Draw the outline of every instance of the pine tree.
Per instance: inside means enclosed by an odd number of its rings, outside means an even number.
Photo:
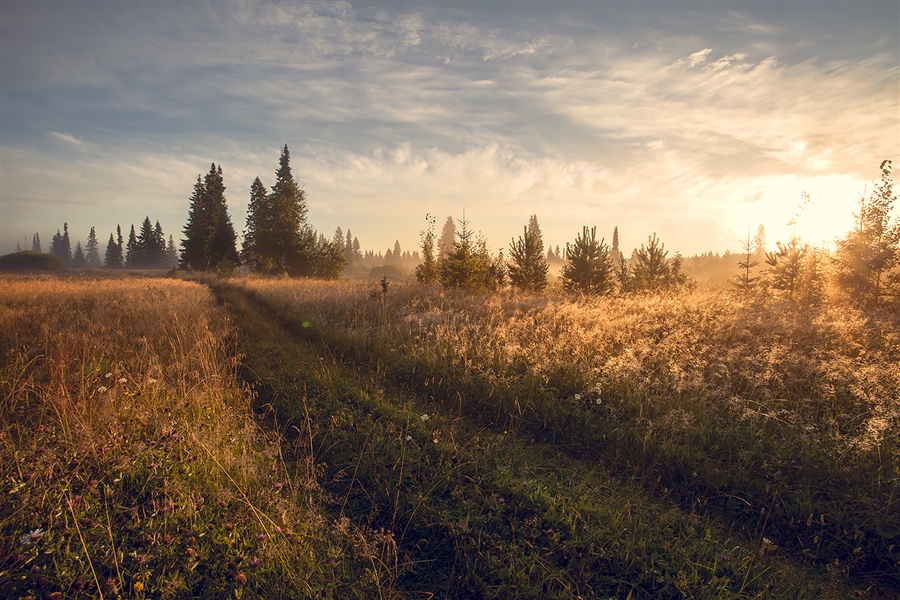
[[[573,245],[566,243],[566,256],[567,262],[562,271],[562,281],[564,289],[589,294],[604,295],[613,289],[612,264],[610,258],[610,252],[603,239],[596,241],[596,227],[589,229],[585,226],[582,233],[577,236]]]
[[[142,269],[147,269],[158,268],[155,259],[157,250],[155,233],[148,216],[145,218],[141,225],[140,232],[137,237],[131,260],[131,268]]]
[[[758,263],[765,262],[767,250],[766,245],[766,234],[764,225],[760,224],[757,229],[757,233],[755,237],[755,259]]]
[[[209,255],[208,259],[209,269],[216,269],[221,266],[226,271],[230,271],[240,264],[240,258],[236,248],[237,236],[227,209],[227,203],[222,169],[220,164],[217,168],[211,168],[204,181],[212,218],[212,237],[209,241]]]
[[[420,242],[422,250],[422,262],[416,267],[415,272],[417,280],[422,283],[431,283],[438,280],[439,274],[438,263],[435,256],[435,236],[434,232],[435,218],[430,214],[426,214],[427,228],[420,233]]]
[[[767,253],[766,263],[770,266],[767,273],[771,287],[782,292],[790,301],[796,301],[796,293],[799,286],[805,259],[809,247],[802,243],[796,235],[792,235],[790,242],[786,244],[776,242],[777,250]]]
[[[76,242],[76,247],[71,263],[71,267],[82,269],[87,267],[87,261],[80,241]]]
[[[456,227],[452,216],[448,216],[445,222],[437,245],[438,259],[439,260],[447,253],[453,250],[456,238]]]
[[[87,241],[87,267],[93,269],[100,268],[102,265],[99,253],[99,243],[97,239],[95,227],[91,226]]]
[[[354,253],[353,246],[353,240],[352,235],[350,230],[348,228],[347,232],[346,237],[344,244],[344,253],[348,263],[353,261],[357,257]]]
[[[314,259],[314,276],[328,280],[340,280],[347,262],[343,252],[342,248],[332,241],[325,240],[316,253]]]
[[[666,259],[668,253],[659,241],[655,233],[648,240],[647,246],[642,245],[635,253],[632,268],[632,274],[634,278],[634,285],[637,290],[654,291],[684,283],[685,278],[680,269],[681,263],[680,255],[676,255],[672,262]]]
[[[188,270],[204,270],[209,267],[208,255],[209,249],[208,242],[212,234],[212,225],[205,187],[202,178],[198,174],[190,201],[187,223],[183,230],[185,236],[181,243],[181,265]]]
[[[125,257],[125,268],[130,269],[140,268],[137,266],[140,259],[140,250],[139,250],[134,226],[132,223],[126,248]]]
[[[294,179],[292,173],[288,146],[284,145],[279,161],[279,168],[276,172],[276,182],[272,189],[270,199],[273,218],[273,229],[270,234],[272,238],[273,257],[277,269],[301,276],[313,274],[314,268],[313,260],[316,252],[315,235],[306,220],[307,210],[305,193]]]
[[[758,242],[758,237],[750,238],[750,230],[748,227],[747,241],[741,241],[743,252],[737,266],[744,272],[735,277],[732,285],[739,294],[746,298],[753,292],[758,282],[758,277],[751,275],[751,271],[759,264],[756,258],[756,245]]]
[[[837,245],[837,282],[847,292],[854,303],[862,307],[877,305],[885,294],[885,277],[900,261],[900,222],[891,219],[891,212],[897,197],[893,190],[893,183],[891,177],[892,161],[884,160],[880,166],[882,173],[881,182],[877,184],[869,197],[861,195],[859,212],[854,214],[854,227]]]
[[[111,269],[121,268],[121,265],[116,262],[116,256],[117,246],[112,233],[111,232],[108,242],[105,255],[104,268]]]
[[[332,243],[333,243],[343,252],[345,248],[345,241],[343,232],[342,227],[338,226],[335,231],[332,239]]]
[[[64,223],[63,234],[61,239],[60,256],[68,266],[71,262],[72,258],[72,253],[70,240],[67,223]]]
[[[59,228],[56,233],[51,239],[50,254],[57,257],[67,266],[71,264],[72,258],[69,243],[67,227],[67,224],[64,225],[66,233],[65,235],[61,234]]]
[[[177,268],[178,264],[178,252],[174,242],[173,236],[170,233],[169,237],[168,242],[166,249],[166,268],[172,269]]]
[[[32,251],[42,253],[41,243],[39,234],[37,232],[33,234],[32,247]]]
[[[452,248],[442,254],[439,260],[440,279],[443,285],[450,287],[460,287],[472,290],[494,290],[502,284],[502,273],[501,266],[492,260],[485,241],[480,236],[476,237],[469,227],[469,222],[464,218],[459,221],[460,227],[456,232]]]
[[[182,241],[182,266],[192,270],[208,270],[217,269],[221,264],[227,272],[239,263],[240,259],[236,249],[236,235],[227,210],[227,202],[224,194],[225,190],[222,168],[212,163],[209,171],[203,179],[198,175],[190,201],[188,221],[184,229],[185,237]]]
[[[615,226],[613,231],[612,244],[610,255],[611,255],[611,259],[614,265],[618,265],[623,257],[619,247],[619,235],[617,226]]]
[[[16,248],[15,252],[18,253],[22,252],[21,242],[17,242]]]
[[[153,245],[153,268],[167,268],[168,258],[165,236],[159,221],[156,221],[154,226]]]
[[[305,193],[292,177],[289,148],[285,145],[281,154],[275,183],[270,194],[266,194],[262,182],[257,178],[251,186],[251,199],[248,211],[243,251],[244,259],[254,270],[271,273],[287,273],[300,276],[313,275],[317,268],[315,259],[320,247],[316,240],[317,235],[306,223],[307,211]]]
[[[546,287],[549,264],[545,258],[542,239],[536,216],[532,216],[529,226],[525,227],[523,231],[524,235],[517,240],[512,240],[510,248],[510,262],[507,267],[511,284],[518,289],[530,291],[540,291]]]
[[[116,236],[115,240],[112,233],[107,246],[105,257],[105,268],[110,269],[120,269],[124,268],[124,260],[123,239],[121,231],[121,226],[117,225]]]

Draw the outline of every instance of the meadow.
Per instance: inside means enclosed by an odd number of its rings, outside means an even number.
[[[4,276],[0,290],[0,462],[4,499],[0,506],[0,595],[15,598],[120,597],[649,598],[890,598],[900,586],[900,454],[900,315],[890,311],[862,312],[833,301],[808,309],[759,297],[742,301],[718,290],[590,299],[552,292],[479,294],[403,282],[329,282],[248,277],[205,281],[134,277],[94,279]]]

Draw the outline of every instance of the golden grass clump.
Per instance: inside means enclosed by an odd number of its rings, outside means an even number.
[[[0,283],[0,474],[4,499],[0,505],[0,596],[68,597],[86,593],[100,597],[271,596],[300,597],[331,594],[347,577],[352,560],[327,562],[329,553],[356,555],[353,548],[367,532],[328,522],[316,505],[318,490],[314,472],[288,473],[278,439],[255,425],[250,394],[235,377],[238,363],[227,318],[204,285],[171,279],[61,279],[50,277],[4,277]]]

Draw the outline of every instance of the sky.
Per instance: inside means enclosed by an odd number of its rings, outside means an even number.
[[[615,226],[625,253],[656,233],[670,252],[738,251],[749,230],[764,224],[770,246],[795,232],[811,243],[829,243],[849,229],[861,194],[871,190],[884,158],[900,162],[900,2],[646,2],[487,1],[381,2],[1,1],[0,6],[0,254],[28,248],[36,231],[46,252],[53,234],[68,222],[73,247],[94,225],[102,248],[118,223],[125,232],[148,216],[179,242],[194,182],[213,163],[222,166],[230,214],[239,235],[244,230],[250,186],[255,177],[273,186],[281,147],[289,145],[293,172],[307,193],[309,223],[330,238],[338,226],[358,238],[363,249],[384,252],[398,239],[403,249],[415,249],[428,214],[436,216],[438,233],[447,216],[465,217],[495,253],[521,234],[532,213],[538,216],[545,243],[563,247],[588,225],[609,243]],[[812,201],[800,210],[804,191]]]

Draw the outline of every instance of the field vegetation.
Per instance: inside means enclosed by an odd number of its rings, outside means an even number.
[[[444,585],[460,594],[505,594],[516,588],[491,587],[487,582],[530,574],[526,596],[557,595],[661,597],[876,596],[898,589],[900,378],[900,330],[897,312],[855,309],[836,301],[808,307],[785,297],[706,292],[595,297],[507,292],[476,294],[434,286],[247,279],[222,286],[233,303],[250,303],[295,336],[322,344],[319,361],[354,369],[396,387],[401,398],[389,408],[364,402],[323,374],[302,383],[302,389],[329,389],[336,399],[316,423],[331,463],[353,465],[346,473],[334,465],[334,477],[348,485],[344,509],[358,501],[354,511],[365,525],[396,531],[397,515],[407,515],[405,529],[428,526],[422,540],[445,539],[447,556],[400,536],[401,556],[419,557],[397,581],[434,578],[433,566],[444,561],[461,574]],[[386,474],[411,457],[402,437],[417,424],[430,458],[446,469],[447,482]],[[467,550],[453,528],[472,521],[479,514],[479,536],[497,536],[492,551],[480,542]],[[360,457],[345,456],[324,442],[346,418],[366,443],[343,438],[339,446]],[[275,399],[284,377],[261,370],[248,377]],[[552,505],[577,516],[562,536],[558,523],[549,526]],[[500,497],[518,508],[512,515],[483,514]],[[654,522],[635,539],[631,511],[641,505],[641,523]],[[460,479],[451,469],[465,464],[475,466]],[[361,410],[371,422],[365,427],[353,417]],[[290,418],[290,402],[274,402]],[[575,486],[562,491],[547,479]],[[538,530],[529,530],[528,519],[537,518]],[[428,459],[416,453],[418,469]]]
[[[283,461],[283,447],[273,431],[260,428],[251,410],[252,394],[238,379],[233,330],[206,286],[197,283],[157,278],[99,279],[4,276],[0,283],[0,476],[3,498],[0,504],[0,596],[6,598],[347,597],[346,590],[377,597],[380,569],[366,580],[366,570],[378,556],[391,554],[391,540],[322,513],[315,466],[305,460]]]

